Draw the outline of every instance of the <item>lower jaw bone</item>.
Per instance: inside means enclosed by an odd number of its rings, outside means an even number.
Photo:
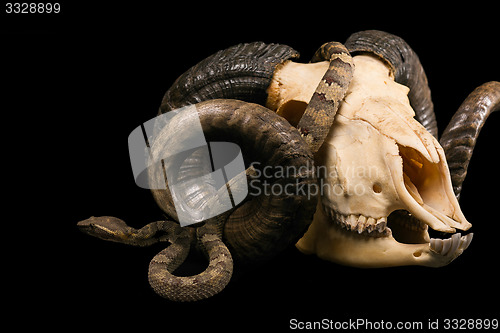
[[[389,267],[394,266],[417,265],[432,267],[440,267],[448,264],[462,254],[469,245],[472,239],[472,233],[465,236],[456,233],[448,240],[431,239],[430,243],[418,244],[405,244],[397,242],[391,235],[384,237],[372,237],[343,229],[338,225],[334,224],[331,219],[327,217],[319,203],[313,221],[307,233],[299,241],[296,246],[300,251],[306,254],[316,254],[319,258],[340,264],[356,267],[367,268]]]

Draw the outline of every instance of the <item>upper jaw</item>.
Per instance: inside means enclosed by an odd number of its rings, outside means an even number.
[[[320,205],[310,230],[296,246],[305,253],[315,252],[324,259],[352,266],[365,267],[381,267],[405,265],[419,265],[437,267],[447,265],[465,251],[472,241],[473,233],[463,236],[455,230],[467,230],[472,226],[464,217],[452,188],[451,179],[443,150],[436,141],[434,154],[439,157],[433,161],[422,154],[416,149],[398,145],[399,155],[388,155],[388,167],[400,202],[399,209],[386,217],[372,217],[359,214],[343,214],[328,205]],[[433,238],[429,236],[428,227],[440,232],[455,233],[448,239]]]
[[[463,215],[453,190],[450,174],[443,149],[435,138],[419,123],[413,117],[413,112],[410,106],[395,99],[388,97],[381,101],[368,97],[360,107],[349,106],[342,109],[343,115],[350,119],[356,119],[364,121],[374,127],[379,133],[395,142],[398,152],[387,148],[385,159],[399,201],[393,204],[398,208],[406,210],[433,229],[439,231],[453,233],[456,229],[467,230],[472,226]]]
[[[393,210],[402,211],[408,211],[408,215],[394,213],[389,216],[370,216],[369,212],[361,214],[361,210],[357,213],[341,212],[339,205],[334,205],[326,198],[321,199],[323,208],[328,217],[344,230],[373,237],[382,237],[391,235],[391,230],[387,222],[396,221],[404,221],[404,225],[410,228],[414,239],[419,239],[418,243],[430,243],[430,238],[427,231],[427,226],[439,232],[455,233],[456,229],[468,230],[471,226],[462,212],[457,199],[452,189],[451,180],[443,150],[436,141],[431,145],[427,145],[426,151],[431,153],[423,154],[418,147],[414,148],[406,147],[398,144],[399,155],[386,154],[387,165],[397,197],[398,204],[394,205]],[[397,223],[400,228],[401,223]]]
[[[466,219],[461,209],[452,187],[450,174],[443,150],[434,138],[435,144],[433,145],[435,153],[439,158],[433,161],[422,155],[419,151],[409,147],[399,146],[399,156],[394,157],[389,167],[397,193],[402,202],[402,208],[407,210],[410,214],[436,231],[455,233],[456,229],[467,230],[472,226]]]

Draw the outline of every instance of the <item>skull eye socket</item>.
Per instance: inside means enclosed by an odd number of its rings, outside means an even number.
[[[372,189],[373,187],[373,191],[376,193],[381,193],[382,191],[382,186],[378,183],[374,183]]]
[[[300,120],[308,105],[308,104],[302,101],[296,100],[291,100],[284,103],[277,111],[278,115],[284,117],[292,126],[296,127]]]

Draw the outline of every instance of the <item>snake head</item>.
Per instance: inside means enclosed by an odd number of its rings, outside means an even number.
[[[93,216],[89,218],[81,221],[76,224],[79,230],[85,233],[98,238],[105,240],[117,242],[121,242],[128,238],[128,234],[127,230],[129,228],[124,221],[115,217],[107,216],[95,217]]]

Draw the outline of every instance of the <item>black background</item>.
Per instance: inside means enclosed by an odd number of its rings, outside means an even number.
[[[4,188],[6,192],[4,232],[6,271],[14,297],[8,301],[13,311],[28,314],[19,326],[35,324],[41,327],[137,327],[143,330],[153,326],[160,330],[218,328],[223,331],[265,327],[279,331],[288,330],[290,319],[312,321],[327,318],[337,321],[361,318],[394,322],[404,320],[427,322],[439,318],[499,318],[498,255],[498,151],[500,120],[496,113],[491,117],[480,136],[462,193],[461,204],[464,214],[473,225],[474,239],[469,249],[453,263],[443,268],[407,267],[366,270],[340,266],[301,254],[293,247],[266,264],[234,277],[226,289],[211,299],[192,304],[173,303],[156,296],[147,283],[148,262],[163,247],[137,248],[101,241],[79,233],[75,223],[90,216],[110,215],[120,217],[136,228],[162,217],[149,192],[135,185],[129,162],[127,137],[134,128],[155,116],[163,95],[177,77],[194,64],[216,51],[241,42],[262,41],[288,44],[300,52],[302,61],[308,61],[318,46],[327,41],[345,41],[352,32],[368,29],[384,30],[403,37],[419,55],[427,74],[441,132],[461,102],[473,89],[484,82],[500,79],[498,40],[500,33],[493,11],[479,2],[440,8],[432,5],[343,5],[331,3],[266,4],[252,3],[195,3],[152,5],[141,2],[110,5],[85,2],[63,2],[61,15],[6,15],[2,7],[2,109],[4,133]]]

